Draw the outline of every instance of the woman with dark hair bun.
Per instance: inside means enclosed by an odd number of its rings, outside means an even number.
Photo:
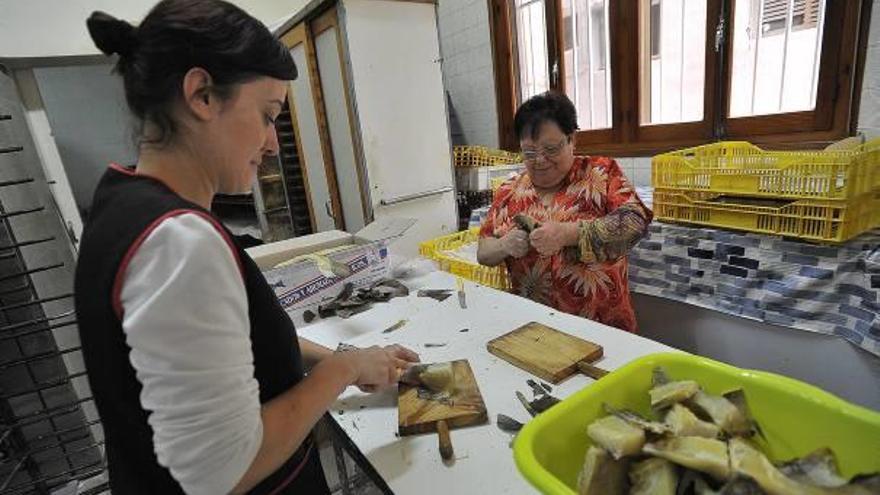
[[[258,20],[223,0],[162,0],[137,27],[99,11],[90,16],[86,25],[97,47],[104,53],[119,55],[115,70],[122,76],[128,106],[139,123],[139,159],[133,168],[112,164],[99,182],[83,235],[75,280],[75,303],[88,377],[102,421],[112,492],[122,494],[329,493],[310,430],[345,388],[352,384],[370,391],[396,384],[399,374],[419,357],[400,345],[338,353],[300,338],[254,262],[209,210],[214,194],[248,192],[262,158],[279,153],[274,125],[297,69],[288,51]]]
[[[486,220],[481,227],[478,257],[480,263],[492,266],[506,263],[515,292],[548,306],[632,332],[636,332],[636,320],[628,292],[626,254],[645,234],[653,213],[645,207],[615,160],[599,156],[575,156],[574,151],[574,134],[577,128],[576,108],[564,93],[548,92],[533,97],[521,105],[514,116],[514,129],[522,150],[526,172],[504,183],[496,192]]]

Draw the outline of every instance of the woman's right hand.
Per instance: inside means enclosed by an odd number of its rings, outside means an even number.
[[[516,258],[520,258],[526,255],[530,248],[529,235],[524,231],[517,228],[514,228],[504,236],[500,240],[502,248],[507,255]]]
[[[405,369],[418,359],[417,355],[408,356],[411,360],[401,358],[402,353],[393,346],[383,348],[374,346],[367,348],[339,353],[333,356],[345,364],[351,372],[351,384],[357,386],[363,390],[372,391],[392,386],[397,384],[401,369]]]

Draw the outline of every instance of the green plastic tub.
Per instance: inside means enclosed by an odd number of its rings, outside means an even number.
[[[804,455],[820,447],[830,447],[836,455],[842,474],[848,478],[856,474],[880,471],[880,413],[851,404],[817,388],[789,378],[769,373],[738,368],[705,358],[681,353],[663,353],[649,355],[633,361],[573,395],[534,419],[521,430],[514,445],[514,457],[519,470],[530,483],[544,494],[576,494],[578,475],[587,449],[591,442],[585,431],[590,422],[605,415],[602,404],[607,403],[619,408],[628,408],[646,415],[650,413],[648,394],[654,366],[663,366],[673,379],[695,379],[710,393],[720,394],[736,388],[744,389],[751,412],[761,427],[768,441],[756,441],[774,462]]]

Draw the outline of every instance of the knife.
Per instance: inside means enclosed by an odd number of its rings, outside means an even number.
[[[463,282],[461,278],[457,277],[456,279],[458,292],[458,297],[461,309],[467,309],[466,298]]]

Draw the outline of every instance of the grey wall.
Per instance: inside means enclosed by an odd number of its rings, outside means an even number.
[[[134,163],[136,156],[129,115],[120,77],[111,73],[112,65],[35,68],[34,73],[57,146],[79,209],[81,213],[89,207],[95,187],[100,177],[111,161],[125,164]]]
[[[450,99],[450,113],[456,117],[460,126],[461,142],[453,144],[471,144],[498,147],[498,126],[492,48],[490,37],[489,12],[488,0],[440,0],[438,6],[438,18],[444,85]]]
[[[641,336],[693,353],[742,367],[772,372],[792,377],[819,387],[851,402],[880,411],[880,359],[840,338],[811,332],[771,325],[748,319],[725,314],[667,299],[635,293],[633,299]]]

